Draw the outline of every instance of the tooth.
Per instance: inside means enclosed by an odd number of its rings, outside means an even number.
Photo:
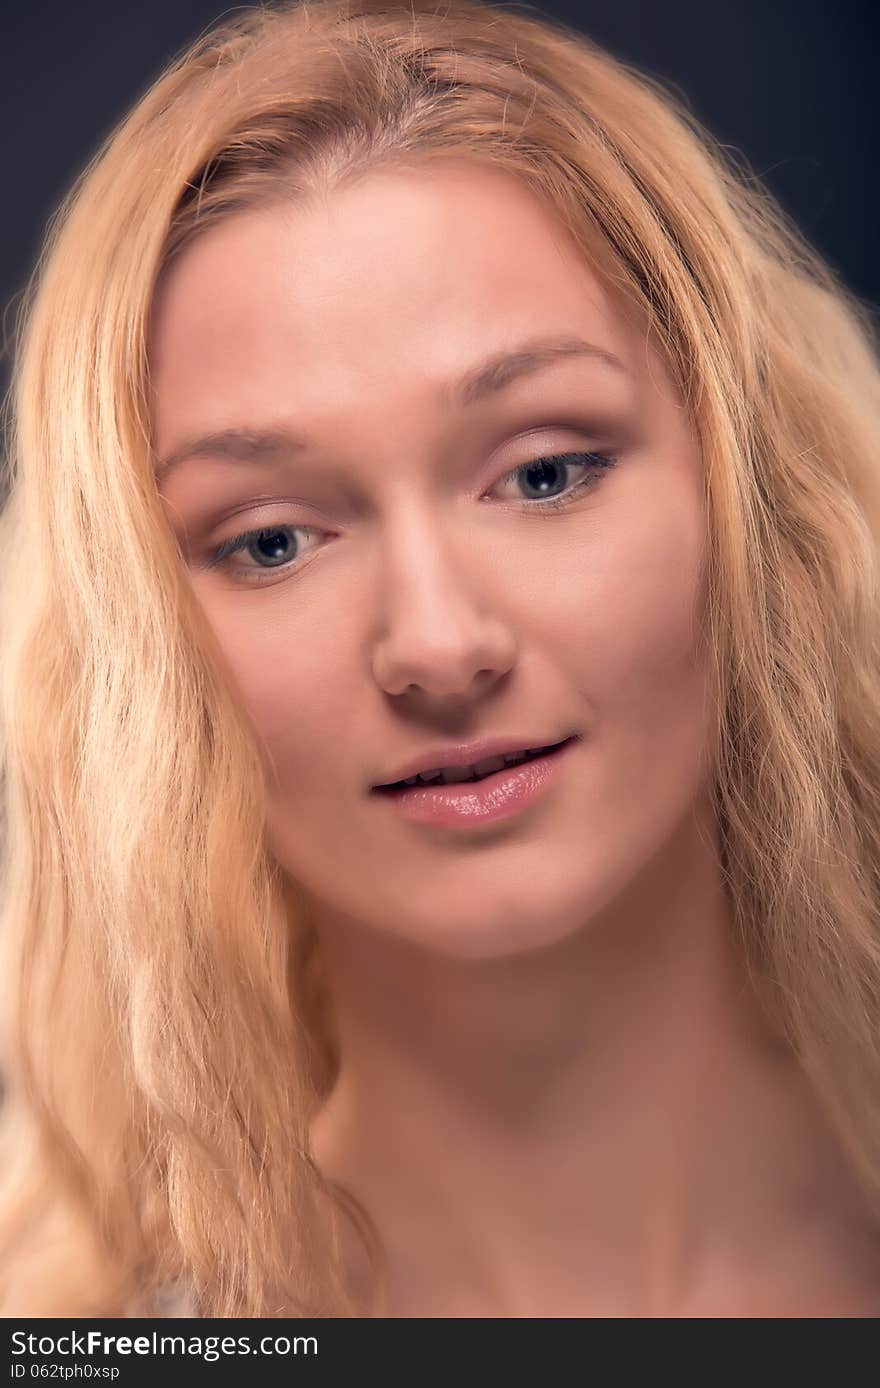
[[[408,785],[419,783],[453,783],[471,780],[492,773],[505,767],[522,763],[528,755],[536,755],[545,749],[537,748],[488,758],[472,766],[460,768],[439,768],[421,773],[405,782]]]
[[[473,768],[469,767],[463,768],[451,768],[442,770],[442,778],[445,783],[459,782],[473,779]]]
[[[502,769],[505,764],[505,760],[503,756],[496,756],[484,760],[476,764],[473,770],[480,775],[484,775]]]

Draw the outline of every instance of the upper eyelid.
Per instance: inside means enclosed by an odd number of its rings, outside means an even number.
[[[475,437],[473,420],[470,426],[471,442],[465,444],[465,451],[494,455],[508,447],[529,446],[530,436],[560,432],[591,440],[590,444],[578,443],[575,448],[608,446],[621,443],[633,433],[635,422],[631,403],[608,398],[604,399],[576,398],[569,389],[559,399],[544,399],[537,408],[543,418],[536,421],[535,400],[507,402],[506,422],[493,419],[480,428]],[[295,485],[298,474],[305,489],[319,488],[326,495],[332,495],[334,508],[339,498],[344,498],[344,506],[354,510],[365,501],[365,492],[355,472],[349,474],[341,460],[330,457],[321,462],[287,456],[291,471],[286,471],[280,454],[276,453],[270,472],[263,472],[267,485]],[[257,458],[249,461],[249,469],[264,469],[266,465]],[[441,471],[446,472],[449,462],[457,472],[459,464],[447,457]],[[462,434],[452,446],[457,454],[466,437]],[[528,457],[511,465],[510,471],[532,459]],[[225,473],[229,479],[242,475],[241,470]],[[281,471],[274,471],[280,461]],[[472,467],[480,467],[475,459]]]
[[[620,450],[601,450],[583,448],[541,452],[501,473],[490,486],[488,491],[537,463],[549,461],[564,463],[565,467],[580,466],[582,475],[574,486],[566,485],[565,489],[555,497],[543,499],[520,498],[519,505],[524,511],[554,512],[575,502],[580,491],[590,489],[590,483],[598,481],[602,471],[616,467],[620,459]],[[198,567],[206,569],[224,568],[239,569],[254,576],[250,580],[242,579],[244,586],[260,587],[266,585],[266,575],[271,575],[273,571],[235,561],[235,556],[247,551],[248,547],[268,532],[286,530],[320,533],[323,528],[293,521],[268,519],[262,525],[254,524],[232,533],[224,539],[210,542],[205,557]],[[300,570],[305,565],[295,562],[278,567],[279,576]],[[588,459],[596,460],[591,468]],[[323,546],[318,545],[314,548],[319,551]]]
[[[573,444],[569,446],[536,446],[519,461],[509,464],[480,485],[480,494],[524,469],[544,460],[564,458],[568,460],[581,455],[591,455],[618,457],[624,450],[622,443],[610,443],[608,430],[586,429],[582,426],[565,425],[561,426],[548,426],[544,433],[556,428],[566,432],[587,434],[591,439],[590,443]],[[286,497],[264,494],[251,497],[237,508],[235,513],[227,515],[224,522],[234,522],[239,514],[246,515],[255,507],[286,506],[299,507],[316,515],[316,519],[284,523],[303,528],[321,529],[322,524],[333,524],[322,519],[320,513],[325,508],[302,498]],[[603,443],[597,443],[593,440],[602,437]],[[347,502],[344,510],[351,510]]]
[[[518,473],[538,462],[549,461],[563,462],[567,466],[578,466],[582,458],[591,456],[605,459],[610,467],[616,466],[619,456],[619,450],[569,449],[541,452],[503,472],[480,494],[484,495],[500,484],[516,477]],[[318,523],[303,521],[277,519],[272,517],[261,522],[251,523],[231,532],[227,537],[211,542],[210,547],[215,550],[231,543],[254,539],[262,532],[273,529],[312,532],[319,533],[328,528]],[[540,509],[542,504],[540,500],[532,500],[533,509]],[[528,505],[528,498],[521,498],[522,502]],[[545,507],[549,508],[549,502],[544,502]]]

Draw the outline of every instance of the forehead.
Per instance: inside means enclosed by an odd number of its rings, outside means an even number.
[[[159,448],[179,429],[271,420],[281,413],[329,415],[380,397],[396,408],[430,395],[484,356],[548,331],[581,336],[619,357],[636,377],[647,363],[644,336],[573,240],[551,207],[522,180],[496,169],[442,163],[430,168],[373,172],[354,183],[300,204],[290,202],[231,216],[191,242],[167,270],[156,293],[149,337],[154,418]]]

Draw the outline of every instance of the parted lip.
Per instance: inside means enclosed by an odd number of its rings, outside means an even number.
[[[386,781],[374,785],[372,789],[384,789],[389,785],[438,768],[463,768],[496,756],[508,755],[532,749],[554,746],[574,735],[550,736],[539,733],[533,736],[524,735],[500,736],[469,743],[439,744],[418,754],[392,772]]]

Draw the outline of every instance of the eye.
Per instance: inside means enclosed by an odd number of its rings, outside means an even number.
[[[249,530],[231,537],[211,551],[203,567],[209,569],[218,568],[234,572],[236,580],[245,584],[263,582],[273,568],[302,567],[291,562],[300,556],[304,546],[288,536],[299,534],[311,537],[320,533],[313,527],[290,524],[280,524]],[[231,555],[245,550],[254,551],[262,558],[270,561],[269,567],[252,569],[245,565],[230,563]]]
[[[288,571],[304,567],[298,560],[314,546],[307,546],[293,537],[300,535],[310,539],[321,534],[315,527],[290,524],[281,524],[252,529],[230,537],[210,552],[202,567],[208,569],[218,568],[232,573],[235,582],[247,585],[265,583],[274,569]],[[580,494],[598,484],[603,472],[615,466],[618,458],[594,452],[567,452],[537,458],[505,474],[495,486],[522,480],[526,486],[535,489],[539,495],[532,498],[521,496],[512,498],[518,508],[536,512],[555,511],[573,504]],[[248,551],[253,558],[268,561],[265,565],[258,563],[256,567],[230,562],[233,554]],[[580,475],[573,485],[569,485],[569,469],[579,470]]]
[[[523,481],[526,486],[536,490],[538,495],[532,498],[517,496],[512,499],[522,507],[532,510],[556,510],[571,504],[585,490],[599,483],[603,471],[615,466],[618,458],[594,452],[567,452],[540,457],[518,467],[499,480],[503,483]],[[570,468],[580,469],[580,476],[573,486],[561,491],[553,491],[558,487],[565,488]]]

